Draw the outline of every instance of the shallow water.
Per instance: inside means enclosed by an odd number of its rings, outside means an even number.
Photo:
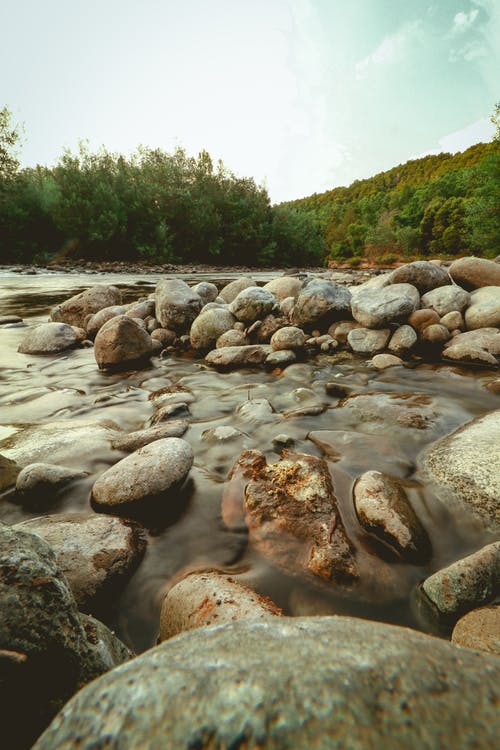
[[[15,503],[12,494],[0,498],[0,520],[10,524],[45,513],[90,509],[89,491],[97,475],[123,456],[83,426],[76,434],[70,428],[80,422],[110,420],[126,432],[142,428],[154,411],[148,394],[170,384],[183,386],[193,393],[188,430],[183,437],[194,447],[195,463],[183,492],[181,511],[165,510],[148,520],[149,541],[146,556],[119,598],[98,615],[137,651],[155,643],[162,594],[180,569],[193,566],[220,566],[233,570],[240,579],[272,598],[289,614],[347,613],[419,627],[408,604],[411,588],[428,573],[484,543],[480,530],[458,515],[451,517],[419,474],[418,455],[431,442],[471,419],[498,407],[498,398],[484,387],[497,376],[492,371],[420,364],[376,373],[364,361],[345,352],[316,358],[272,373],[255,368],[220,374],[189,354],[153,359],[151,367],[114,375],[98,371],[92,349],[81,349],[47,357],[17,354],[26,326],[0,327],[0,453],[19,459],[10,440],[26,435],[22,463],[51,458],[43,456],[43,442],[30,440],[30,430],[55,421],[62,422],[59,452],[51,459],[86,470],[90,474],[57,495],[47,508],[28,510]],[[273,446],[273,438],[284,433],[295,440],[295,450],[327,458],[343,520],[358,554],[367,581],[353,597],[312,588],[274,569],[248,546],[244,530],[226,530],[219,511],[226,477],[240,451],[250,448],[261,449],[271,461],[277,460],[280,449]],[[398,563],[361,533],[352,505],[352,485],[357,476],[370,469],[382,470],[404,479],[410,500],[432,539],[434,554],[429,564],[422,567]],[[94,283],[114,283],[121,288],[127,302],[151,293],[159,277],[116,274],[48,274],[27,276],[5,271],[0,272],[0,315],[18,314],[30,325],[46,321],[51,307]],[[210,443],[202,438],[205,429],[229,424],[243,433],[230,441]],[[191,284],[208,279],[221,287],[235,275],[193,275],[182,277]],[[406,410],[425,415],[418,427],[402,425],[397,416]],[[258,404],[238,411],[240,406],[257,399],[267,399],[275,411],[259,418]],[[328,394],[325,384],[333,382],[346,388],[351,398],[341,400]],[[321,404],[322,413],[308,415],[296,410]],[[259,283],[269,280],[271,275],[257,274]],[[380,590],[380,580],[387,581],[386,590]]]

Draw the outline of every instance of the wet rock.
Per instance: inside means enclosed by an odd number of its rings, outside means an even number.
[[[80,613],[80,619],[83,625],[86,635],[89,652],[87,659],[87,663],[94,666],[92,667],[93,671],[99,674],[108,671],[133,658],[134,654],[112,631],[101,622],[91,615]]]
[[[357,294],[352,301],[352,314],[355,320],[367,328],[385,328],[389,323],[402,322],[418,308],[420,303],[420,296],[418,290],[410,284],[392,284],[381,289],[366,290],[363,294]]]
[[[229,283],[220,291],[220,295],[226,303],[232,303],[235,298],[237,297],[240,292],[247,288],[256,286],[255,282],[251,279],[247,277],[241,277]]]
[[[288,419],[298,417],[310,416],[314,416],[318,415],[322,413],[326,410],[326,405],[317,403],[313,403],[315,404],[310,404],[294,409],[284,412],[283,418]]]
[[[450,339],[450,331],[444,325],[438,324],[431,324],[422,331],[421,338],[424,341],[430,344],[437,345],[443,345]]]
[[[231,303],[229,307],[230,312],[234,315],[237,320],[247,323],[251,323],[268,315],[271,311],[276,303],[274,296],[268,291],[260,287],[254,286],[243,289],[235,298]]]
[[[85,322],[88,316],[96,313],[101,309],[122,304],[122,299],[120,290],[116,287],[108,285],[96,285],[74,296],[52,309],[50,317],[52,321],[61,322],[74,326],[85,328]]]
[[[376,354],[371,361],[371,365],[378,370],[383,370],[392,367],[397,366],[405,364],[402,359],[394,355],[390,354]]]
[[[18,348],[19,352],[25,354],[51,354],[60,352],[74,347],[77,343],[77,337],[72,327],[64,323],[50,322],[52,323],[44,323],[28,330]]]
[[[95,482],[92,489],[92,500],[98,506],[116,508],[123,504],[138,503],[145,500],[158,497],[182,484],[190,471],[193,461],[193,453],[190,444],[179,438],[164,438],[149,444],[126,457],[104,472]]]
[[[36,496],[44,498],[53,494],[54,498],[58,489],[75,480],[87,476],[86,472],[76,469],[53,464],[39,462],[27,465],[22,469],[17,477],[16,484],[16,492],[32,498]]]
[[[121,434],[112,440],[112,447],[118,450],[130,452],[135,451],[157,440],[172,437],[181,437],[186,431],[189,425],[188,421],[183,419],[171,420],[163,423],[127,434]]]
[[[441,317],[451,312],[463,312],[470,302],[470,294],[459,286],[450,283],[448,286],[441,286],[430,291],[422,296],[421,303],[422,308],[432,309]]]
[[[295,362],[297,358],[296,353],[292,350],[281,350],[277,351],[274,351],[269,354],[265,361],[266,366],[273,368],[282,368],[287,366]]]
[[[280,311],[287,319],[289,319],[295,305],[296,297],[287,297],[281,301],[279,305]]]
[[[378,329],[358,328],[350,331],[347,337],[347,341],[352,350],[357,353],[366,354],[372,354],[376,352],[381,351],[386,347],[390,337],[390,329]]]
[[[216,342],[216,347],[217,349],[225,347],[237,347],[250,345],[250,340],[243,331],[235,329],[231,329],[220,335]]]
[[[436,311],[429,309],[419,309],[411,314],[408,319],[408,324],[421,335],[426,328],[431,325],[440,323],[440,317]]]
[[[0,492],[10,486],[14,485],[21,468],[16,462],[9,459],[2,455],[0,455]]]
[[[379,434],[369,435],[354,431],[340,430],[316,430],[309,433],[306,437],[321,449],[330,460],[339,461],[342,466],[354,477],[366,469],[367,461],[381,471],[406,474],[410,468],[409,460],[403,457],[398,449],[398,440],[388,435]]]
[[[367,533],[374,536],[404,560],[414,563],[420,564],[428,560],[431,554],[431,545],[427,534],[414,511],[401,484],[389,475],[376,471],[368,471],[356,480],[353,492],[355,509],[360,524]]]
[[[460,362],[487,365],[494,367],[498,366],[498,359],[481,347],[473,344],[464,342],[456,344],[454,342],[458,336],[450,340],[450,344],[443,352],[443,358]]]
[[[470,304],[465,313],[465,319],[466,325],[469,330],[491,327],[500,327],[500,286],[486,286],[471,293]]]
[[[17,324],[23,322],[23,320],[20,316],[14,315],[4,315],[0,316],[0,326]]]
[[[449,270],[450,275],[456,283],[469,290],[492,285],[500,285],[500,266],[493,261],[481,258],[469,257],[458,259],[452,263]]]
[[[219,294],[218,290],[216,285],[209,282],[203,281],[192,287],[193,292],[200,296],[203,305],[215,301]]]
[[[192,573],[171,588],[163,601],[160,618],[160,642],[183,632],[205,626],[223,624],[242,619],[264,619],[281,615],[281,610],[269,600],[260,596],[228,575],[211,570],[204,572]]]
[[[453,629],[451,639],[454,644],[464,647],[493,654],[500,656],[500,605],[482,607],[472,611],[460,618]]]
[[[235,321],[234,317],[228,310],[219,308],[210,310],[203,312],[193,321],[190,332],[190,340],[193,348],[199,350],[206,350],[212,348],[221,335],[231,330]]]
[[[214,428],[209,428],[203,431],[201,435],[201,441],[208,443],[219,443],[233,440],[245,436],[243,432],[229,425],[221,425]]]
[[[258,451],[247,451],[252,467],[251,478],[245,489],[245,521],[249,531],[250,542],[262,555],[292,575],[303,575],[318,582],[333,583],[349,587],[357,582],[358,572],[353,549],[346,535],[339,512],[327,464],[323,460],[305,454],[289,453],[275,464],[268,465],[263,454]]]
[[[57,565],[65,575],[80,610],[85,612],[94,611],[94,607],[105,605],[107,599],[133,572],[143,556],[146,546],[145,536],[140,526],[130,521],[125,521],[115,517],[84,513],[63,513],[24,521],[13,528],[34,534],[45,540],[54,552]]]
[[[174,403],[168,403],[160,407],[155,411],[150,420],[150,426],[156,425],[162,422],[170,422],[174,417],[179,418],[188,416],[190,413],[189,406],[187,401],[179,401],[175,400]]]
[[[276,451],[280,452],[284,449],[293,447],[295,443],[295,439],[291,436],[284,433],[280,433],[273,438],[272,443],[273,447]]]
[[[126,311],[127,316],[143,319],[147,322],[148,318],[154,318],[155,314],[155,303],[154,299],[143,299],[129,305]]]
[[[183,281],[179,279],[161,280],[157,285],[155,295],[156,315],[162,327],[171,329],[179,334],[187,332],[200,311],[203,303],[201,297],[195,292]]]
[[[96,336],[94,346],[94,353],[99,369],[124,369],[148,360],[152,353],[152,344],[150,336],[139,323],[140,319],[132,318],[123,315],[114,317],[102,326]]]
[[[361,324],[356,321],[342,321],[335,323],[331,325],[328,331],[329,335],[340,343],[343,344],[347,343],[347,337],[350,331],[356,328],[360,328]]]
[[[396,329],[391,337],[387,347],[393,354],[403,356],[409,353],[413,348],[417,342],[417,335],[414,329],[409,325],[402,325]]]
[[[421,459],[422,467],[426,476],[435,482],[441,501],[452,508],[459,505],[470,513],[487,528],[493,531],[500,529],[500,452],[497,448],[500,444],[500,410],[496,410],[480,418],[473,420],[452,433],[435,442],[426,450]]]
[[[164,347],[173,345],[176,339],[176,335],[175,332],[168,329],[162,328],[157,328],[151,333],[151,337],[152,341],[158,341]]]
[[[440,324],[445,326],[450,332],[457,330],[463,330],[465,326],[463,318],[461,313],[457,311],[451,311],[443,316],[440,321]]]
[[[495,542],[431,575],[422,583],[418,595],[426,600],[424,606],[430,606],[435,617],[446,625],[451,625],[461,616],[467,612],[492,601],[500,593],[500,542]]]
[[[121,305],[115,305],[113,306],[107,307],[90,316],[88,316],[85,327],[88,335],[91,339],[94,339],[100,329],[106,322],[119,315],[124,315],[127,311],[126,307]]]
[[[287,326],[289,321],[283,317],[271,314],[265,316],[258,327],[255,333],[255,338],[257,343],[264,344],[270,343],[270,340],[275,333]]]
[[[378,393],[368,393],[354,394],[342,400],[337,407],[344,409],[352,415],[353,422],[364,424],[363,432],[370,426],[380,433],[380,425],[384,424],[393,428],[421,430],[430,429],[436,422],[436,413],[432,403],[432,399],[427,394],[401,393]]]
[[[271,338],[270,344],[275,351],[284,350],[292,350],[301,349],[304,345],[306,340],[306,336],[300,328],[292,326],[286,326],[275,332]]]
[[[483,328],[460,333],[451,340],[447,346],[447,350],[451,346],[455,346],[462,344],[477,348],[482,349],[496,357],[500,357],[500,331],[496,328]]]
[[[428,261],[416,261],[404,265],[394,270],[390,275],[390,284],[410,284],[417,288],[421,295],[438,287],[442,287],[451,283],[447,269],[437,265]]]
[[[2,701],[2,740],[7,748],[27,748],[60,708],[78,688],[104,672],[108,667],[103,658],[91,648],[74,599],[64,576],[56,565],[54,554],[46,542],[37,536],[1,525],[0,532],[0,642],[0,650],[17,654],[19,658],[10,660],[11,667],[5,679],[0,681],[0,697]],[[19,722],[19,705],[26,711],[24,722]],[[0,671],[5,663],[0,657]]]
[[[276,299],[280,302],[290,297],[297,298],[302,288],[302,282],[300,279],[289,276],[285,276],[274,279],[266,284],[262,287],[272,293]]]
[[[478,750],[492,750],[498,738],[497,716],[500,676],[500,661],[493,656],[471,652],[413,630],[347,617],[323,617],[315,618],[271,618],[267,620],[247,620],[190,632],[164,643],[100,679],[73,698],[32,750],[73,750],[93,750],[119,737],[120,750],[135,750],[156,745],[164,750],[176,748],[230,748],[243,747],[282,750],[286,748],[343,747],[355,750],[384,747],[388,750],[448,747],[450,737],[457,737],[459,746],[473,745]]]
[[[237,406],[236,413],[238,416],[246,421],[257,423],[263,423],[275,420],[275,413],[273,407],[267,399],[250,399]]]
[[[350,312],[351,295],[348,289],[327,280],[319,279],[312,279],[302,288],[292,313],[292,323],[299,327],[318,325],[330,325],[333,320],[345,318]]]
[[[241,367],[257,365],[263,363],[272,350],[271,346],[267,345],[249,345],[247,346],[228,346],[213,350],[206,355],[205,360],[208,364],[218,367]]]

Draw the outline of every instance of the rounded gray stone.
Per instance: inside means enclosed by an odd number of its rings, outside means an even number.
[[[453,284],[436,288],[428,292],[422,296],[421,303],[422,308],[433,309],[441,318],[448,313],[456,311],[461,312],[466,308],[470,301],[470,293],[458,286]]]
[[[201,313],[192,323],[190,333],[190,341],[193,348],[199,350],[204,350],[212,348],[221,335],[232,329],[236,318],[226,309],[217,308],[208,310]]]
[[[323,279],[311,279],[301,290],[292,313],[292,323],[298,327],[309,326],[325,322],[329,324],[332,320],[346,318],[346,313],[350,313],[351,293],[347,288]]]
[[[352,350],[357,353],[366,354],[373,354],[385,349],[390,337],[390,329],[385,329],[356,328],[348,332],[347,341]]]
[[[89,315],[93,315],[103,308],[122,304],[122,296],[120,291],[117,287],[109,285],[96,285],[74,296],[52,309],[51,314],[51,321],[62,322],[75,326],[85,328],[85,322]]]
[[[240,321],[247,323],[251,323],[259,319],[260,320],[270,313],[276,303],[276,299],[272,293],[265,289],[260,287],[254,286],[242,290],[233,301],[229,307],[230,312]]]
[[[94,353],[99,369],[123,369],[148,359],[152,353],[152,344],[151,337],[145,329],[142,319],[129,317],[125,315],[121,315],[112,318],[101,327],[95,338]]]
[[[24,337],[18,348],[18,352],[25,354],[51,354],[60,352],[74,347],[77,343],[78,339],[73,327],[65,323],[53,322],[41,324],[30,329]]]
[[[450,277],[446,268],[437,265],[429,261],[416,261],[404,265],[391,272],[390,279],[390,284],[408,283],[416,287],[421,294],[423,294],[438,287],[450,284]]]
[[[158,282],[155,293],[155,302],[156,316],[162,327],[171,329],[180,334],[187,332],[200,311],[203,304],[201,297],[183,281],[179,279],[169,279]]]
[[[352,314],[355,320],[368,328],[382,328],[391,323],[402,322],[418,308],[420,303],[420,296],[416,287],[410,284],[397,283],[378,289],[366,289],[362,294],[358,293],[352,299]]]

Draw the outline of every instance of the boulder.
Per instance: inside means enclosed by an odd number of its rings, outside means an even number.
[[[500,286],[500,265],[494,261],[481,258],[471,257],[459,258],[451,264],[449,271],[451,278],[458,284],[468,290],[475,289],[486,286],[495,285]]]
[[[443,353],[443,357],[457,361],[472,362],[489,365],[496,367],[500,360],[500,331],[496,328],[482,328],[476,330],[460,333],[453,337],[448,343]]]
[[[206,355],[205,359],[206,363],[218,367],[224,368],[252,366],[262,364],[272,351],[272,347],[268,345],[248,345],[246,346],[226,346],[213,350]]]
[[[276,299],[280,302],[290,297],[297,298],[302,288],[302,281],[298,278],[290,276],[283,276],[270,281],[262,287],[272,293]]]
[[[15,484],[18,475],[21,469],[16,462],[9,459],[2,455],[0,455],[0,492],[9,487]]]
[[[129,452],[135,451],[157,440],[172,437],[181,437],[187,431],[189,424],[187,420],[181,419],[164,422],[149,427],[129,433],[120,434],[112,440],[112,447],[117,450]]]
[[[253,618],[262,619],[281,615],[281,610],[268,599],[262,597],[230,576],[214,570],[208,570],[201,572],[194,572],[184,578],[170,589],[163,600],[160,617],[160,641],[170,638],[182,632],[209,625],[220,625],[237,620]]]
[[[459,330],[463,330],[465,326],[463,317],[461,313],[457,311],[451,311],[446,314],[440,319],[440,324],[443,325],[451,332]]]
[[[436,484],[436,491],[441,501],[453,509],[458,505],[464,509],[487,528],[493,531],[500,529],[500,409],[469,422],[454,432],[436,441],[426,450],[421,458],[421,463],[424,474]]]
[[[64,351],[75,347],[78,341],[77,336],[71,325],[57,322],[44,323],[29,329],[25,335],[18,348],[18,352],[25,354],[52,354]]]
[[[500,328],[500,285],[498,286],[485,286],[472,292],[470,298],[470,304],[465,313],[465,319],[466,325],[469,330],[492,327]]]
[[[140,324],[138,319],[124,315],[114,317],[101,327],[95,338],[94,353],[99,369],[125,369],[141,363],[148,360],[152,354],[152,346],[151,337]]]
[[[236,409],[235,413],[239,416],[239,418],[252,423],[263,423],[275,421],[275,411],[270,403],[267,399],[261,398],[263,399],[249,399],[240,404]]]
[[[428,261],[416,261],[404,265],[394,270],[390,275],[390,284],[410,284],[417,288],[420,294],[424,294],[438,287],[442,287],[450,284],[450,279],[447,269]]]
[[[182,484],[190,471],[193,461],[193,452],[190,444],[180,438],[165,438],[153,442],[129,455],[107,470],[97,479],[92,488],[92,499],[96,506],[115,509],[122,505],[127,505],[158,497]]]
[[[451,639],[454,644],[479,651],[483,651],[500,656],[500,606],[498,605],[487,606],[476,609],[468,613],[458,620],[453,630]]]
[[[20,472],[16,481],[16,492],[31,498],[36,496],[42,499],[52,496],[50,499],[55,499],[57,491],[65,485],[77,479],[84,478],[88,474],[80,470],[53,464],[39,462],[27,465]]]
[[[429,309],[418,309],[408,317],[408,324],[421,335],[426,328],[431,325],[440,323],[440,317],[436,311]]]
[[[72,699],[36,744],[32,750],[90,750],[108,745],[127,750],[142,748],[255,748],[281,750],[288,748],[331,748],[405,750],[449,747],[451,737],[457,747],[491,750],[498,741],[498,702],[500,698],[500,661],[491,655],[474,653],[416,631],[353,617],[271,618],[264,620],[246,620],[193,631],[159,645],[96,681]]]
[[[437,346],[441,346],[447,342],[450,338],[450,331],[446,326],[436,323],[428,326],[421,332],[421,340],[429,344]]]
[[[404,363],[402,359],[394,355],[390,354],[377,354],[372,358],[371,362],[371,366],[378,370],[384,370],[391,367],[403,365]]]
[[[357,328],[350,331],[347,337],[347,341],[352,350],[357,353],[364,354],[373,354],[386,348],[388,342],[390,337],[390,329],[379,329]]]
[[[397,328],[392,335],[388,344],[387,347],[389,351],[396,355],[404,356],[414,347],[417,342],[417,335],[413,327],[409,325],[402,325]]]
[[[220,335],[216,342],[216,348],[246,346],[250,344],[250,340],[243,331],[235,329],[231,329]]]
[[[380,289],[365,290],[363,294],[357,294],[352,301],[352,314],[355,320],[367,328],[383,328],[391,323],[402,322],[418,308],[420,303],[420,296],[418,290],[411,284],[392,284]]]
[[[251,323],[266,316],[273,308],[276,303],[274,295],[270,292],[260,287],[254,286],[243,289],[230,304],[229,309],[236,319],[245,323]]]
[[[456,311],[463,312],[470,302],[470,293],[458,286],[450,283],[448,286],[443,286],[433,289],[422,296],[421,303],[422,308],[433,309],[441,318],[448,313]]]
[[[431,545],[428,535],[415,513],[401,484],[389,475],[376,471],[368,471],[357,479],[353,489],[354,504],[359,523],[367,533],[374,536],[404,560],[412,563],[421,564],[431,557]]]
[[[13,528],[34,534],[45,540],[53,550],[58,567],[65,575],[80,611],[88,612],[108,603],[110,595],[131,576],[145,552],[146,542],[142,528],[133,522],[114,517],[87,513],[62,513],[24,521]]]
[[[271,346],[275,351],[284,350],[295,350],[300,349],[304,346],[307,337],[301,329],[293,326],[287,326],[282,328],[281,328],[272,335],[270,342]]]
[[[154,299],[143,299],[127,305],[126,314],[131,317],[134,317],[146,320],[155,316],[155,303]]]
[[[156,316],[162,327],[170,329],[179,334],[188,332],[192,323],[199,313],[203,305],[202,298],[183,281],[179,279],[160,280],[156,288],[155,294]]]
[[[266,366],[270,368],[283,368],[296,361],[297,357],[295,351],[288,349],[284,350],[280,350],[271,352],[267,357],[265,361]]]
[[[215,301],[219,294],[218,290],[216,285],[210,282],[202,281],[192,287],[193,292],[198,295],[201,299],[203,305]]]
[[[331,336],[341,344],[347,343],[347,337],[351,330],[362,327],[360,323],[352,320],[342,321],[334,323],[329,327],[328,332]]]
[[[255,334],[255,342],[261,344],[266,344],[270,343],[270,340],[275,333],[288,325],[289,321],[284,317],[272,314],[269,314],[264,317],[256,329]],[[250,329],[247,330],[247,335],[250,335]]]
[[[119,315],[123,315],[127,313],[127,307],[120,305],[113,305],[115,306],[106,307],[87,318],[86,325],[87,336],[94,339],[100,329],[106,322]]]
[[[220,297],[227,303],[231,303],[237,296],[240,292],[247,288],[256,286],[255,281],[247,277],[240,277],[227,284],[220,292]]]
[[[85,328],[85,323],[88,316],[96,313],[103,308],[122,304],[122,298],[120,290],[117,287],[108,285],[96,285],[74,296],[52,309],[50,317],[52,321],[61,322],[74,326]]]
[[[203,312],[193,321],[190,332],[190,341],[193,348],[199,350],[206,350],[212,348],[220,336],[228,331],[232,330],[235,321],[234,317],[227,309],[213,309]]]
[[[351,295],[348,289],[344,287],[324,279],[311,279],[301,290],[291,315],[293,324],[301,328],[315,326],[330,325],[333,320],[345,318],[350,312]]]

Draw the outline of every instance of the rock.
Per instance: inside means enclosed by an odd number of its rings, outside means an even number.
[[[360,524],[367,533],[375,537],[406,561],[419,564],[427,561],[431,555],[431,545],[427,534],[414,511],[401,484],[388,475],[377,471],[367,471],[356,480],[353,492],[355,509]]]
[[[99,369],[125,369],[148,360],[152,354],[152,344],[150,336],[139,323],[137,319],[123,315],[114,317],[102,326],[95,338],[94,353]]]
[[[424,341],[430,344],[437,345],[443,345],[450,339],[450,331],[444,325],[438,324],[431,324],[422,331],[421,338]]]
[[[262,597],[229,576],[212,570],[201,572],[195,572],[187,576],[171,588],[163,601],[160,618],[160,642],[183,632],[204,626],[217,625],[248,618],[263,619],[281,615],[281,610],[269,600]]]
[[[277,452],[281,453],[284,448],[292,448],[295,444],[295,439],[291,436],[284,433],[280,433],[273,438],[272,443],[273,447]]]
[[[356,328],[360,328],[361,324],[355,321],[343,321],[337,322],[331,325],[328,332],[332,337],[340,343],[343,344],[347,343],[347,337],[350,331]]]
[[[0,317],[0,326],[9,325],[15,325],[23,322],[23,320],[20,316],[14,315],[3,315],[1,316]]]
[[[120,290],[116,287],[108,285],[96,285],[74,296],[52,309],[50,317],[52,321],[61,322],[78,327],[85,328],[85,322],[88,316],[96,313],[103,308],[122,304],[122,299]]]
[[[151,333],[151,337],[152,341],[158,341],[163,347],[172,346],[177,338],[175,332],[168,329],[162,328],[157,328]]]
[[[2,455],[0,455],[0,492],[9,487],[15,484],[18,475],[21,469],[16,462],[9,459]]]
[[[402,359],[394,355],[388,354],[376,354],[371,361],[371,365],[378,370],[383,370],[395,366],[403,365],[404,363]]]
[[[500,542],[496,542],[486,546],[474,553],[453,563],[447,567],[434,573],[423,582],[419,591],[419,596],[425,600],[424,606],[430,606],[435,617],[446,625],[452,625],[461,615],[482,605],[490,602],[497,596],[500,589]]]
[[[472,611],[460,618],[453,629],[451,639],[454,644],[464,647],[493,654],[500,656],[500,605],[494,606],[485,606]]]
[[[72,328],[74,332],[76,337],[76,341],[77,345],[81,344],[82,345],[86,342],[90,343],[92,342],[88,342],[87,333],[85,329],[74,326],[72,326]]]
[[[311,279],[301,290],[291,316],[293,324],[299,327],[318,325],[330,325],[333,320],[345,318],[346,314],[350,312],[351,295],[348,289],[327,280],[319,279]]]
[[[289,319],[295,305],[295,297],[287,297],[281,301],[279,305],[280,311],[282,315]]]
[[[267,399],[249,399],[238,406],[235,413],[243,420],[255,423],[263,423],[273,421],[275,420],[275,413],[273,407]]]
[[[155,303],[154,299],[143,299],[129,305],[125,313],[130,317],[134,317],[143,319],[147,322],[148,318],[154,318],[155,314]]]
[[[474,653],[412,630],[348,617],[276,618],[242,621],[190,632],[152,649],[100,679],[73,698],[39,740],[32,750],[90,750],[112,744],[121,750],[148,748],[255,748],[282,750],[289,748],[331,748],[405,750],[448,747],[452,736],[461,748],[474,746],[475,750],[492,750],[498,740],[499,660],[490,655]]]
[[[115,305],[105,308],[104,308],[88,318],[86,322],[86,329],[88,336],[92,339],[94,339],[99,330],[106,322],[119,315],[124,315],[127,311],[126,306]]]
[[[35,463],[26,465],[20,472],[16,481],[16,492],[22,494],[31,498],[36,497],[44,500],[48,495],[50,500],[55,498],[58,489],[73,481],[87,476],[87,472],[76,469],[48,463]]]
[[[182,484],[190,470],[193,462],[193,453],[190,444],[179,438],[165,438],[153,442],[129,455],[107,470],[97,479],[92,488],[92,500],[98,506],[116,508],[121,505],[140,502],[147,499],[156,498]]]
[[[302,282],[300,279],[289,276],[283,276],[266,283],[263,288],[272,293],[276,299],[280,302],[290,297],[297,298],[302,288]]]
[[[428,261],[416,261],[404,265],[391,272],[389,284],[409,284],[417,288],[421,295],[436,288],[445,286],[451,283],[448,271],[444,268]]]
[[[275,333],[287,326],[289,321],[283,317],[282,317],[271,314],[264,317],[257,329],[255,333],[255,338],[257,343],[264,344],[270,343],[270,340]],[[249,335],[249,329],[246,334]]]
[[[451,312],[463,312],[470,302],[470,294],[459,286],[450,283],[448,286],[443,286],[433,289],[422,296],[421,303],[422,308],[426,308],[434,310],[441,318]]]
[[[214,428],[208,428],[201,433],[201,440],[204,442],[214,444],[229,441],[244,436],[244,433],[237,429],[229,425],[221,425]]]
[[[439,499],[452,508],[458,504],[489,529],[493,531],[500,529],[500,409],[469,422],[454,432],[436,441],[426,450],[421,459],[422,468],[426,476],[436,483]]]
[[[431,325],[440,323],[440,317],[436,311],[429,309],[418,309],[409,316],[407,323],[421,335],[426,328]]]
[[[485,286],[471,293],[469,306],[465,312],[465,319],[466,325],[469,330],[491,327],[500,327],[500,286]],[[494,264],[498,267],[498,264]]]
[[[457,311],[451,311],[443,316],[440,321],[440,324],[444,326],[451,332],[457,330],[464,330],[464,321],[461,313]]]
[[[357,353],[366,354],[372,354],[385,349],[390,337],[390,329],[382,329],[376,330],[365,328],[357,328],[350,331],[347,337],[347,341],[352,350]]]
[[[157,285],[155,294],[156,316],[162,327],[171,329],[179,334],[187,332],[200,311],[203,303],[201,297],[195,292],[183,281],[179,279],[161,280]]]
[[[389,323],[402,322],[418,308],[420,303],[420,296],[416,288],[409,284],[393,284],[381,289],[366,290],[363,294],[357,294],[352,301],[352,316],[360,323],[367,328],[385,328]]]
[[[215,301],[219,294],[218,290],[216,285],[210,282],[202,281],[192,287],[193,292],[198,295],[201,299],[203,305]]]
[[[241,367],[257,365],[263,363],[272,350],[271,346],[267,345],[249,345],[247,346],[226,346],[213,350],[206,355],[205,360],[208,364],[218,367]]]
[[[189,425],[188,421],[183,419],[179,419],[161,423],[141,430],[135,431],[131,433],[118,435],[112,442],[112,447],[118,450],[130,452],[135,451],[157,440],[172,437],[181,437],[186,431]]]
[[[245,521],[248,528],[250,541],[259,553],[287,572],[293,575],[304,575],[319,583],[333,584],[349,587],[357,582],[358,572],[353,549],[346,535],[326,462],[313,456],[290,452],[276,464],[268,465],[263,454],[258,451],[247,451],[248,462],[251,466],[251,477],[245,489]]]
[[[57,565],[65,575],[80,610],[85,612],[94,611],[96,606],[107,605],[111,593],[133,573],[144,553],[146,546],[146,540],[141,527],[131,521],[126,521],[115,517],[84,513],[63,513],[25,521],[16,525],[15,529],[35,534],[45,540],[54,552]]]
[[[275,332],[271,338],[270,344],[274,351],[285,350],[292,350],[301,349],[304,345],[307,337],[301,329],[293,326],[286,326]]]
[[[251,279],[247,277],[241,277],[229,283],[220,291],[220,295],[226,303],[232,303],[241,291],[247,288],[256,286],[255,282]]]
[[[482,328],[471,331],[460,333],[451,340],[447,346],[447,350],[451,346],[462,344],[482,349],[497,357],[500,357],[500,331],[496,328]]]
[[[430,429],[435,425],[437,416],[431,398],[427,394],[413,393],[390,393],[379,392],[375,393],[364,393],[351,395],[341,401],[337,408],[342,408],[347,417],[348,411],[356,427],[363,423],[363,432],[376,431],[379,435],[381,423],[391,428],[393,434],[398,428],[406,431],[410,429],[421,431]]]
[[[460,362],[487,365],[494,367],[498,366],[498,360],[484,349],[471,343],[464,343],[454,344],[454,338],[448,343],[452,344],[443,351],[443,358]]]
[[[216,342],[216,348],[246,346],[250,344],[250,340],[242,330],[231,329],[220,335]]]
[[[190,332],[190,340],[193,348],[199,350],[206,350],[212,348],[221,335],[231,330],[235,321],[234,317],[228,310],[219,308],[210,310],[203,312],[193,321]]]
[[[122,642],[117,638],[115,634],[102,623],[91,615],[80,613],[80,619],[82,623],[86,634],[89,651],[87,659],[87,664],[91,666],[92,671],[98,674],[108,671],[129,660],[134,656],[133,652]]]
[[[5,676],[3,668],[5,661],[0,658],[0,697],[2,701],[2,742],[9,748],[28,748],[58,710],[78,688],[104,672],[109,667],[90,644],[75,602],[64,576],[56,565],[54,554],[46,542],[37,536],[6,526],[0,526],[0,638],[0,654],[10,652],[19,658],[7,659],[11,667]],[[19,707],[22,703],[25,713],[25,720],[19,723]]]
[[[410,352],[417,342],[417,335],[414,329],[409,325],[402,325],[396,329],[391,337],[387,347],[393,354],[403,356]]]
[[[190,413],[189,406],[187,401],[175,401],[172,403],[167,403],[156,410],[150,418],[150,426],[156,425],[162,422],[169,422],[174,418],[187,417]]]
[[[500,266],[493,261],[481,258],[469,257],[458,259],[452,263],[449,269],[450,276],[458,284],[469,290],[492,285],[500,286]]]
[[[292,350],[280,350],[271,352],[267,357],[265,361],[266,366],[273,368],[277,367],[280,368],[285,367],[297,360],[296,353]]]
[[[273,308],[276,303],[275,297],[268,291],[260,287],[254,286],[243,289],[235,298],[231,303],[229,307],[230,312],[240,321],[247,323],[251,323],[266,316]]]
[[[44,323],[29,329],[18,347],[18,352],[25,354],[54,354],[74,347],[77,343],[77,335],[71,326],[64,323],[51,322],[49,323]]]

